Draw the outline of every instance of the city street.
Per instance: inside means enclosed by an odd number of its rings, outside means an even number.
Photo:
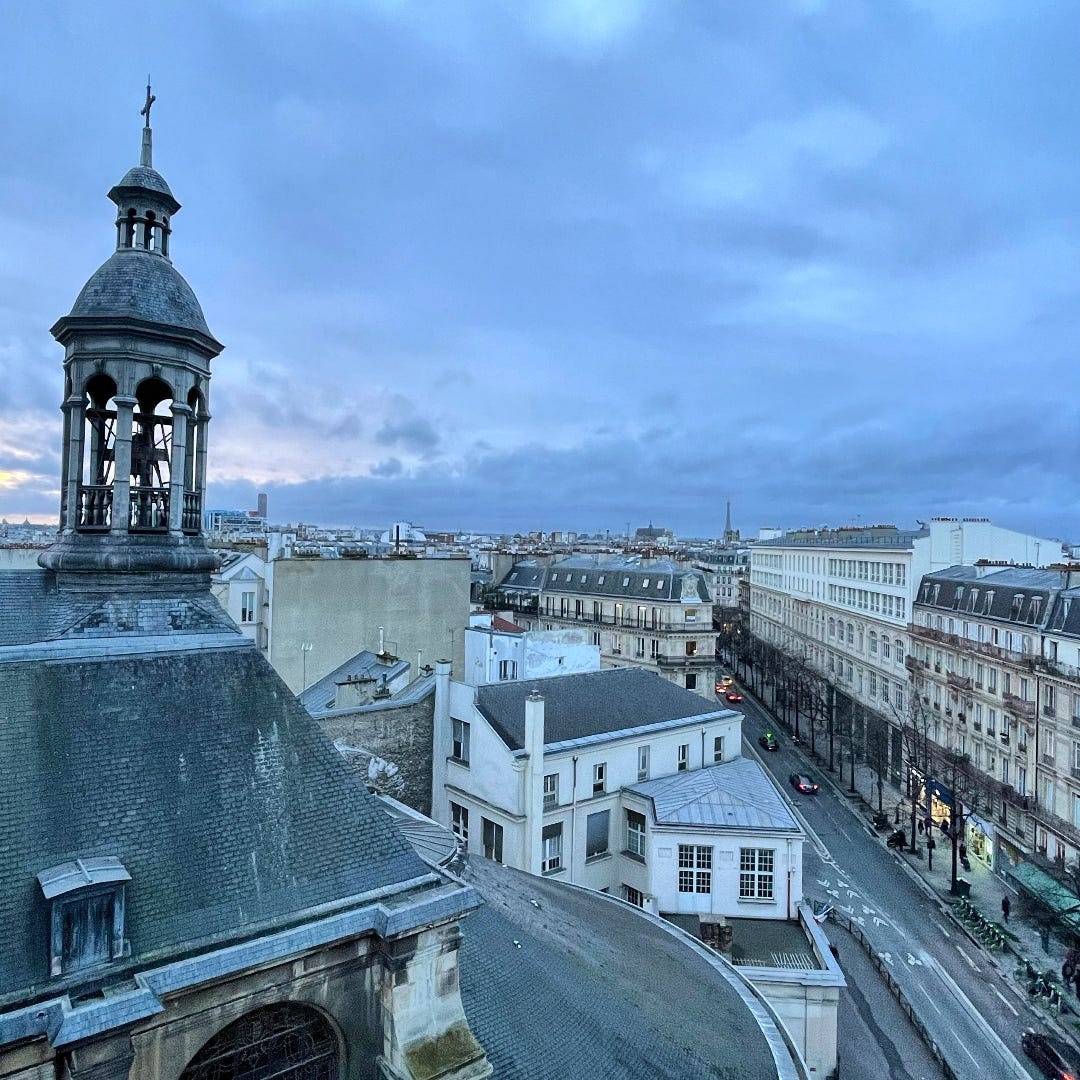
[[[927,895],[906,869],[822,775],[772,723],[756,703],[748,698],[743,702],[745,751],[757,755],[800,814],[812,838],[804,857],[804,892],[813,899],[828,900],[865,935],[958,1077],[967,1080],[1022,1078],[1039,1075],[1020,1049],[1020,1035],[1026,1027],[1039,1026],[1039,1019],[1002,978],[984,951],[976,947],[944,914],[937,899]],[[798,795],[788,782],[790,772],[803,772],[821,785],[818,795]],[[757,739],[766,729],[776,733],[780,747],[774,752],[760,752]],[[874,996],[861,986],[858,992],[873,1001]]]

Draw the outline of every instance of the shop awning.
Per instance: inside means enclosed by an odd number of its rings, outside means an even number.
[[[1035,899],[1047,907],[1065,923],[1074,928],[1080,930],[1080,896],[1031,863],[1022,863],[1010,868],[1006,871],[1022,889]]]

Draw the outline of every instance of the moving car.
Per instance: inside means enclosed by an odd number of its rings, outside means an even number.
[[[722,693],[732,686],[735,680],[733,676],[729,675],[725,675],[718,680],[716,684],[716,693]]]
[[[819,785],[800,773],[791,773],[789,779],[792,785],[799,792],[805,794],[816,794],[819,789]]]
[[[1065,1048],[1062,1044],[1041,1033],[1029,1030],[1021,1036],[1021,1045],[1024,1051],[1040,1069],[1044,1075],[1052,1080],[1075,1080],[1076,1074],[1071,1068],[1063,1055]]]
[[[743,701],[743,695],[733,687],[726,692],[726,700],[730,703],[739,703]]]
[[[759,737],[758,742],[766,751],[776,751],[778,748],[778,743],[775,736],[772,732],[766,732]]]

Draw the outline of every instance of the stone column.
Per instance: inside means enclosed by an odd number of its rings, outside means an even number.
[[[201,504],[201,500],[205,497],[206,485],[206,460],[208,427],[211,417],[208,411],[203,410],[197,418],[198,430],[196,441],[196,453],[194,490],[200,494],[200,513],[205,509]],[[208,407],[208,402],[204,402],[204,410]]]
[[[136,397],[116,396],[114,400],[117,412],[116,427],[114,441],[114,472],[112,512],[110,532],[114,534],[129,532],[131,517],[130,500],[131,450],[133,419],[133,412],[138,403]]]
[[[65,437],[64,441],[63,486],[61,498],[61,532],[71,532],[77,527],[79,518],[79,488],[82,476],[82,462],[85,427],[85,400],[83,394],[73,394],[62,404]]]
[[[457,922],[387,943],[381,994],[383,1025],[383,1052],[378,1059],[379,1075],[386,1080],[482,1080],[493,1072],[483,1049],[469,1027],[460,998],[458,967],[460,932]]]
[[[169,533],[178,536],[182,534],[184,506],[185,478],[188,472],[187,463],[187,446],[188,428],[192,412],[191,407],[175,401],[171,405],[172,418],[172,430],[169,491]]]

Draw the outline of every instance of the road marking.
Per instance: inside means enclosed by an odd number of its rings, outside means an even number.
[[[1014,1016],[1018,1017],[1019,1015],[1018,1011],[1011,1002],[1006,999],[996,987],[990,986],[993,991],[1006,1006],[1008,1008],[1013,1012]]]
[[[946,938],[951,938],[951,934],[947,928],[942,924],[936,920],[933,920],[935,924]]]
[[[890,952],[882,952],[878,954],[880,958],[890,965],[893,963],[892,956]]]
[[[909,952],[907,955],[907,961],[909,965],[916,966],[923,966],[923,961],[919,959]]]
[[[973,1062],[976,1066],[980,1066],[980,1061],[974,1056],[963,1041],[957,1035],[957,1041],[960,1046]]]
[[[884,926],[891,927],[891,925],[888,921],[875,915],[873,919],[875,926]]]
[[[961,946],[957,942],[956,947],[957,949],[971,968],[976,972],[980,972],[981,970]]]
[[[939,1014],[941,1014],[941,1010],[935,1002],[933,998],[925,988],[920,985],[919,988],[927,998],[930,1003]]]

